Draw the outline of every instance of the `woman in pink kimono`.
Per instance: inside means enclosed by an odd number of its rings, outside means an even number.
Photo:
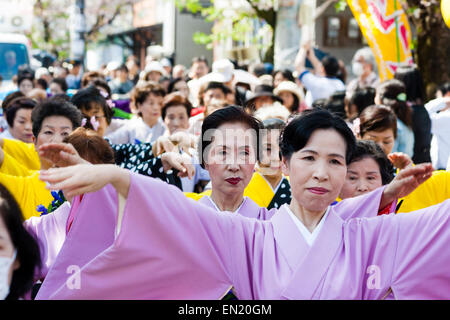
[[[24,227],[38,238],[40,247],[43,264],[36,276],[37,279],[43,279],[56,258],[64,242],[74,220],[74,214],[81,201],[81,195],[73,198],[68,196],[61,205],[51,211],[46,210],[38,217],[32,217],[24,222]],[[80,127],[74,131],[64,139],[64,149],[57,153],[47,152],[43,152],[50,144],[45,144],[42,150],[40,148],[40,156],[52,165],[59,166],[64,166],[68,163],[114,164],[114,153],[109,144],[94,131]],[[116,209],[109,203],[103,204],[112,210]],[[97,218],[93,215],[91,224]],[[53,143],[57,146],[62,144]]]
[[[201,165],[210,173],[212,188],[211,196],[203,196],[198,202],[219,211],[227,211],[240,214],[246,217],[268,220],[274,215],[277,210],[269,210],[263,207],[259,207],[250,197],[244,197],[244,191],[251,179],[254,172],[256,160],[273,161],[267,151],[263,149],[265,142],[272,140],[268,133],[263,131],[263,125],[255,118],[251,116],[239,107],[228,107],[216,111],[204,119],[202,127],[202,133],[199,148]],[[364,200],[359,199],[355,200],[348,200],[337,205],[342,206],[343,219],[350,217],[362,217],[360,209],[365,205]],[[378,190],[380,203],[384,195],[383,190]],[[250,157],[247,153],[251,153],[253,158],[249,161]],[[374,216],[377,214],[372,212],[370,216]],[[214,137],[209,133],[215,132]],[[233,153],[236,157],[230,158]]]
[[[450,240],[449,216],[450,201],[412,213],[365,218],[343,219],[339,207],[330,205],[339,194],[347,172],[346,166],[354,146],[354,138],[344,121],[325,111],[311,111],[293,120],[283,132],[281,144],[284,174],[290,176],[293,198],[290,205],[283,205],[270,220],[264,221],[218,212],[187,198],[176,188],[154,179],[134,174],[114,166],[104,165],[81,165],[42,172],[40,177],[51,184],[52,189],[63,189],[68,196],[87,193],[82,204],[91,211],[80,210],[72,228],[71,242],[82,248],[90,243],[82,238],[85,229],[92,229],[88,221],[94,211],[98,217],[116,218],[116,230],[109,235],[115,239],[105,243],[97,254],[78,252],[81,256],[75,274],[66,273],[71,261],[68,251],[53,267],[36,298],[45,299],[219,299],[232,287],[238,299],[448,299],[450,295],[450,252],[447,247]],[[375,191],[365,196],[362,211],[378,211],[379,207],[390,203],[393,192],[401,195],[408,193],[431,174],[432,166],[423,164],[407,170],[416,173],[406,178],[407,185],[399,179],[383,189],[383,197]],[[110,200],[112,186],[120,196],[118,212],[103,211],[101,203]],[[68,237],[65,245],[71,245]]]
[[[244,192],[252,177],[256,161],[260,155],[259,149],[261,136],[260,132],[262,125],[259,120],[248,114],[240,107],[228,107],[214,112],[204,119],[199,147],[200,163],[208,171],[211,178],[212,189],[211,196],[204,196],[197,202],[219,211],[227,211],[241,214],[246,217],[267,220],[274,214],[275,210],[270,211],[265,208],[261,208],[251,199],[243,196]]]

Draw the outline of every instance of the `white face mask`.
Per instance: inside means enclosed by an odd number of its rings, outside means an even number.
[[[9,274],[11,266],[15,260],[16,258],[17,251],[16,249],[12,258],[4,257],[0,257],[0,300],[3,300],[8,296],[10,288],[9,281]]]
[[[357,76],[363,75],[362,74],[364,70],[363,69],[363,65],[361,63],[357,62],[353,62],[352,66],[352,70],[353,74],[354,74]]]

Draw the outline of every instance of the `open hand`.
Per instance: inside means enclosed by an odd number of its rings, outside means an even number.
[[[161,136],[155,141],[153,145],[152,150],[154,156],[158,156],[164,153],[165,152],[175,152],[177,149],[175,145],[172,141],[170,141],[169,137],[165,136]]]
[[[63,168],[51,168],[40,172],[40,179],[48,183],[47,189],[52,190],[62,190],[66,197],[71,197],[82,194],[97,191],[110,183],[115,187],[117,191],[126,197],[128,192],[130,181],[130,174],[128,170],[109,164],[96,165],[88,164],[80,164]]]
[[[395,168],[402,170],[413,166],[413,162],[411,158],[406,154],[401,152],[394,152],[396,153],[392,153],[387,156]]]
[[[187,177],[191,180],[195,173],[195,167],[193,166],[191,158],[186,154],[180,154],[176,152],[167,152],[162,155],[161,158],[163,164],[163,168],[165,172],[171,169],[175,169],[179,171],[178,176],[181,177]]]
[[[169,139],[174,145],[178,147],[179,150],[184,152],[191,156],[190,149],[196,148],[196,144],[197,140],[195,136],[188,133],[187,132],[179,131],[180,132],[173,133],[169,138]]]
[[[166,152],[172,152],[183,151],[191,156],[190,148],[195,148],[196,142],[196,137],[186,132],[180,132],[175,133],[168,137],[166,136],[159,137],[155,142],[153,148],[153,155],[158,156]]]
[[[379,208],[383,208],[396,199],[404,197],[408,195],[416,189],[419,185],[423,183],[432,176],[433,170],[433,166],[429,163],[424,163],[400,171],[396,177],[388,184],[384,190],[381,203]]]
[[[66,143],[47,143],[39,146],[39,156],[51,162],[57,167],[65,167],[80,164],[85,164],[90,163],[80,157],[77,151],[72,144]]]

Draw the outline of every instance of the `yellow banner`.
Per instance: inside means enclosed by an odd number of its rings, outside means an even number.
[[[399,0],[347,0],[350,8],[359,25],[362,32],[373,52],[377,62],[380,79],[382,81],[393,78],[395,71],[400,63],[413,63],[410,44],[411,44],[411,33],[407,17],[402,8]]]
[[[449,27],[450,29],[450,0],[442,0],[441,3],[441,12],[444,20],[448,28]]]

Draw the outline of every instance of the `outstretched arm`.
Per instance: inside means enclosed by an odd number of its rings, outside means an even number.
[[[305,70],[306,72],[305,62],[307,54],[307,51],[303,45],[300,45],[300,48],[296,57],[295,62],[295,68],[299,75],[301,75]]]
[[[398,214],[392,219],[392,223],[398,225],[398,240],[396,254],[392,261],[393,265],[392,285],[393,293],[397,299],[448,299],[450,278],[449,268],[450,262],[450,251],[448,245],[450,241],[450,222],[449,224],[450,199],[440,204],[417,211]]]
[[[307,57],[313,66],[315,75],[321,75],[322,70],[322,65],[320,61],[316,56],[309,40],[306,44],[305,42],[305,49],[307,53]]]
[[[120,168],[114,165],[106,164],[99,165],[83,164],[62,168],[52,168],[45,171],[41,171],[40,175],[40,179],[49,183],[50,184],[47,188],[51,190],[63,190],[64,194],[70,197],[87,193],[98,191],[108,184],[112,184],[115,189],[125,198],[127,198],[130,185],[130,173],[128,170]]]
[[[119,182],[129,187],[128,197],[118,225],[121,226],[113,245],[82,267],[83,284],[80,290],[70,290],[63,282],[58,290],[53,290],[51,298],[60,299],[96,299],[101,298],[112,299],[218,299],[229,290],[232,284],[230,238],[236,239],[236,247],[241,241],[237,236],[243,237],[243,231],[236,230],[236,236],[229,233],[238,228],[231,228],[231,217],[241,221],[242,217],[218,213],[214,210],[187,199],[180,190],[159,180],[132,173],[123,169],[111,169],[104,166],[91,166],[92,172],[79,165],[77,171],[84,176],[98,172],[96,179],[101,179],[102,183],[91,190],[99,189],[103,183],[111,182],[115,186],[120,180],[121,172],[125,172],[127,181]],[[90,208],[102,198],[95,197],[98,192],[88,194],[83,198],[85,208]],[[94,212],[83,210],[76,215],[90,215]],[[99,280],[105,284],[98,286]],[[115,175],[115,178],[103,177]],[[251,229],[248,234],[254,235]],[[248,220],[251,225],[256,223]],[[122,270],[128,270],[124,275]],[[244,253],[240,245],[240,252]]]

